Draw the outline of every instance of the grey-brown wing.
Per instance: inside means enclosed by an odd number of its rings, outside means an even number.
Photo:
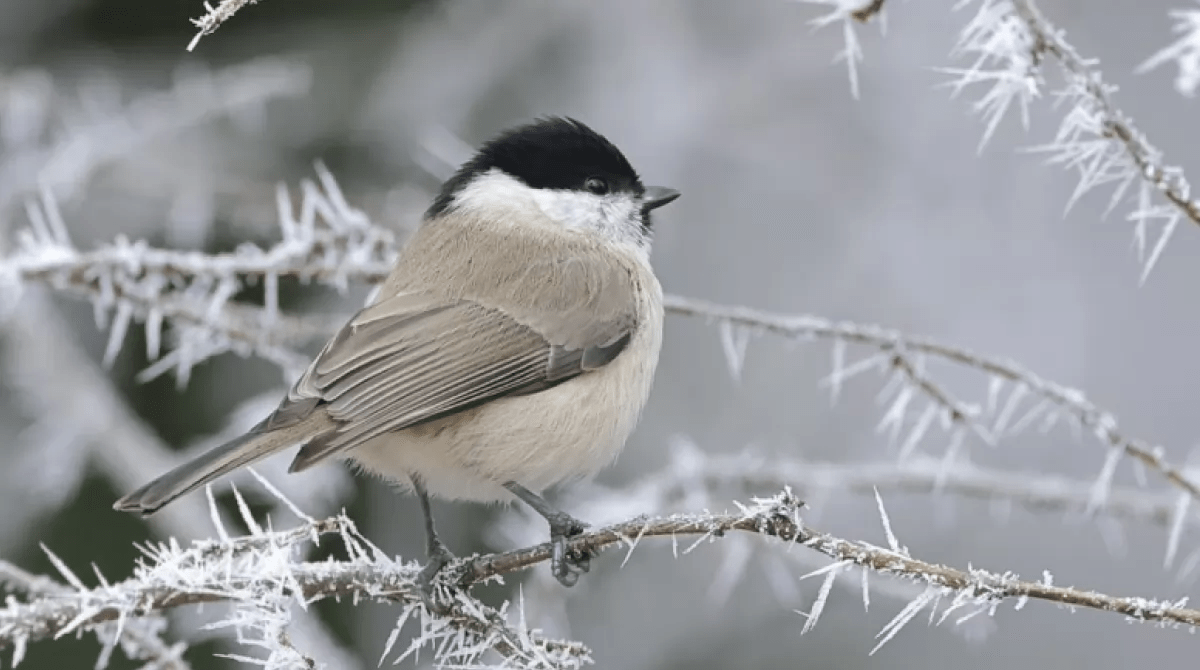
[[[504,396],[537,392],[604,365],[617,356],[629,341],[630,331],[609,335],[610,329],[602,329],[608,339],[573,348],[553,343],[535,327],[522,324],[500,309],[485,307],[471,300],[442,300],[424,293],[398,295],[364,309],[332,338],[265,425],[268,429],[289,424],[320,408],[333,420],[334,429],[311,440],[300,451],[290,469],[300,471],[332,454],[352,448],[376,436],[456,413]]]

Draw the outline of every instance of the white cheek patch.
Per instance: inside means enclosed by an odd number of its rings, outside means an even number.
[[[454,206],[468,212],[481,214],[507,212],[524,208],[531,204],[536,190],[529,187],[518,180],[498,170],[494,169],[473,179],[455,195],[453,200]]]
[[[642,226],[640,205],[631,194],[613,194],[602,196],[580,191],[554,190],[534,190],[534,197],[538,205],[547,216],[565,228],[594,230],[612,239],[642,247],[649,243],[649,239]]]
[[[454,196],[454,206],[468,212],[490,216],[528,212],[530,206],[536,207],[555,223],[569,229],[592,230],[616,241],[628,244],[647,253],[650,239],[642,225],[641,204],[632,194],[620,193],[602,196],[582,191],[531,188],[515,178],[501,171],[494,169],[473,179]]]

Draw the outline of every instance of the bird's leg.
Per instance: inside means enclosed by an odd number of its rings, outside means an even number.
[[[580,574],[588,572],[590,568],[590,555],[587,551],[567,553],[566,540],[583,532],[588,527],[585,523],[550,505],[544,498],[515,482],[506,482],[504,487],[527,504],[548,521],[550,528],[551,540],[553,547],[551,566],[553,574],[562,585],[570,587],[577,583]]]
[[[428,561],[417,577],[417,585],[420,590],[420,595],[429,612],[444,613],[447,608],[436,604],[433,592],[433,580],[443,567],[456,557],[447,549],[438,536],[435,526],[428,493],[419,477],[414,475],[410,477],[414,491],[419,501],[423,513],[426,536],[426,548]]]

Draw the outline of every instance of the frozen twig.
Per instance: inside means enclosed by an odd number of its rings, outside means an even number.
[[[596,490],[583,494],[581,503],[591,516],[601,514],[606,508],[621,513],[634,506],[651,515],[675,511],[682,505],[707,505],[724,493],[740,494],[792,486],[809,500],[853,493],[871,496],[875,491],[923,494],[929,493],[1010,504],[1038,511],[1089,514],[1094,483],[1029,471],[1009,471],[987,468],[969,463],[957,463],[948,469],[940,459],[917,456],[898,463],[889,461],[840,463],[800,460],[743,452],[725,455],[706,453],[682,437],[672,444],[672,460],[664,468],[619,491]],[[1179,495],[1166,490],[1155,492],[1133,487],[1113,487],[1105,505],[1094,513],[1132,522],[1169,528],[1175,524],[1200,527],[1200,512],[1179,513]]]
[[[10,603],[0,611],[0,647],[13,647],[107,622],[136,619],[165,609],[192,604],[233,601],[239,608],[226,625],[261,630],[264,608],[270,609],[270,621],[286,621],[285,602],[305,605],[321,598],[348,597],[395,602],[404,606],[402,621],[418,615],[423,625],[415,644],[439,640],[438,659],[477,660],[488,648],[502,652],[515,667],[544,668],[577,667],[591,661],[588,651],[577,643],[549,641],[530,630],[515,630],[500,618],[501,612],[483,605],[469,595],[468,587],[548,561],[553,551],[550,542],[501,553],[457,559],[439,577],[439,596],[450,610],[435,623],[424,609],[414,581],[420,566],[391,560],[361,536],[346,516],[311,522],[288,531],[256,531],[253,535],[224,541],[197,542],[186,550],[170,544],[147,548],[150,564],[139,566],[128,581],[88,588],[71,574],[72,595]],[[994,573],[975,568],[961,570],[914,558],[903,552],[841,538],[806,526],[799,516],[803,503],[787,490],[772,497],[756,499],[736,513],[679,514],[663,517],[639,517],[580,534],[569,541],[569,550],[595,552],[627,545],[630,538],[698,536],[691,546],[718,540],[734,530],[776,538],[818,552],[838,563],[909,580],[924,586],[923,594],[904,610],[922,611],[942,599],[952,602],[947,611],[963,608],[992,612],[1004,601],[1040,600],[1122,614],[1131,620],[1190,626],[1200,625],[1200,611],[1186,607],[1186,600],[1175,602],[1116,596],[1021,579],[1010,573]],[[324,535],[341,536],[349,560],[308,563],[289,560],[295,547]],[[907,621],[901,612],[889,635]]]
[[[257,353],[294,370],[305,362],[288,347],[330,332],[329,319],[302,320],[278,314],[278,301],[269,289],[265,307],[259,308],[229,301],[229,296],[246,283],[293,275],[344,287],[350,280],[376,284],[385,277],[397,254],[395,236],[346,204],[332,176],[322,171],[319,182],[304,182],[299,216],[284,193],[280,198],[281,242],[267,250],[248,245],[229,255],[154,249],[142,243],[121,242],[90,252],[76,251],[49,213],[35,218],[18,251],[0,260],[0,284],[6,272],[17,284],[38,281],[91,299],[99,311],[116,310],[120,327],[114,326],[110,351],[116,350],[129,319],[143,317],[154,358],[164,322],[176,326],[181,344],[147,371],[147,377],[174,368],[185,378],[190,366],[210,355],[231,349]],[[1153,470],[1193,497],[1200,498],[1200,485],[1166,459],[1161,448],[1124,434],[1111,413],[1091,403],[1082,392],[1047,380],[1011,361],[990,358],[956,347],[877,326],[840,322],[814,316],[788,316],[668,295],[665,306],[673,314],[702,317],[722,325],[733,341],[749,332],[768,332],[794,339],[823,339],[835,342],[835,367],[828,381],[835,393],[844,381],[867,370],[879,370],[892,375],[894,396],[881,426],[897,437],[918,396],[929,402],[906,435],[900,455],[909,456],[936,420],[954,429],[947,462],[969,434],[989,443],[1039,420],[1051,421],[1060,413],[1094,434],[1111,452],[1096,488],[1095,504],[1101,504],[1117,463],[1111,455],[1125,455]],[[959,400],[925,370],[925,359],[938,359],[977,370],[990,377],[994,419],[985,425],[984,408]],[[845,346],[861,344],[874,352],[856,362],[845,362]],[[1038,403],[1019,414],[1026,398]],[[42,207],[53,213],[50,202]]]
[[[938,458],[914,457],[903,462],[845,463],[811,462],[746,452],[718,456],[701,450],[684,437],[673,440],[669,464],[616,491],[594,485],[580,489],[570,504],[583,517],[603,523],[638,514],[666,516],[687,509],[706,508],[733,497],[790,486],[821,509],[824,502],[851,493],[862,495],[912,493],[978,499],[1007,508],[1018,505],[1032,510],[1081,515],[1089,513],[1093,484],[1034,472],[1008,472],[959,463],[948,469]],[[1179,509],[1178,499],[1186,495],[1114,486],[1105,505],[1094,513],[1140,525],[1151,524],[1170,529],[1168,545],[1178,547],[1185,529],[1200,526],[1200,515]],[[773,584],[793,584],[794,576],[781,568],[781,560],[807,572],[822,569],[821,557],[805,552],[760,552],[754,555]],[[507,546],[529,542],[545,530],[543,520],[514,510],[497,529]],[[725,591],[734,589],[749,563],[748,548],[736,543],[724,543],[728,557],[719,573]],[[924,587],[901,580],[876,580],[874,594],[910,602],[922,594]],[[854,580],[838,579],[835,584],[854,591],[866,590]],[[627,542],[626,561],[643,536]],[[988,628],[962,629],[966,635],[986,634]],[[778,591],[782,604],[790,604],[786,591]],[[534,582],[542,582],[539,572]]]
[[[160,638],[166,627],[166,622],[161,615],[153,615],[96,625],[94,629],[105,647],[101,658],[107,658],[118,643],[129,659],[148,662],[147,668],[155,668],[159,670],[190,670],[190,665],[181,657],[187,648],[184,643],[168,644]],[[0,591],[6,591],[29,599],[73,597],[76,593],[72,588],[46,576],[32,574],[4,560],[0,560]],[[15,648],[12,666],[18,666],[22,648]],[[98,663],[97,667],[106,667],[107,663]]]
[[[909,376],[918,365],[897,366],[896,359],[908,360],[917,355],[936,358],[979,371],[1010,385],[1012,389],[988,434],[993,437],[1005,432],[1012,433],[1050,409],[1039,403],[1026,413],[1028,420],[1012,421],[1016,408],[1026,397],[1032,396],[1071,418],[1084,428],[1089,429],[1106,448],[1127,456],[1149,469],[1157,472],[1175,487],[1200,501],[1200,484],[1166,459],[1162,448],[1125,434],[1113,414],[1091,402],[1082,391],[1042,378],[1012,361],[987,357],[930,339],[916,337],[878,326],[834,321],[817,316],[776,314],[739,306],[725,306],[677,296],[666,296],[666,308],[671,313],[705,318],[711,322],[724,323],[799,340],[824,339],[865,346],[879,353],[868,356],[863,365],[849,365],[833,374],[843,378],[871,369],[894,368]],[[921,390],[955,420],[976,417],[963,411],[964,404],[947,400],[949,396],[930,381],[924,376],[910,377],[910,385]],[[1113,472],[1106,468],[1099,483],[1101,492],[1108,490]]]
[[[318,180],[302,182],[299,212],[295,212],[288,193],[281,187],[278,196],[282,241],[267,250],[246,243],[232,253],[214,254],[156,249],[120,237],[110,245],[86,252],[77,250],[69,238],[53,197],[47,193],[28,209],[30,227],[20,232],[15,249],[0,259],[0,290],[10,286],[7,302],[14,303],[25,283],[42,283],[91,301],[101,322],[113,316],[106,362],[115,356],[132,321],[143,322],[151,360],[160,357],[163,325],[173,325],[177,345],[145,373],[145,379],[172,369],[185,382],[192,366],[208,357],[231,350],[259,355],[294,373],[307,361],[289,348],[320,333],[325,326],[314,328],[311,321],[280,316],[278,308],[278,278],[295,277],[344,288],[350,279],[380,279],[394,261],[396,246],[392,231],[371,224],[361,212],[347,205],[331,175],[318,165]],[[266,289],[265,306],[260,310],[230,303],[233,295],[251,281],[262,281]],[[0,304],[7,297],[0,291]]]
[[[120,394],[69,336],[60,316],[39,296],[29,295],[15,318],[9,321],[2,348],[7,358],[8,383],[22,392],[17,396],[45,429],[37,432],[51,443],[78,442],[71,458],[59,458],[82,470],[94,465],[120,490],[130,490],[180,463],[179,456],[158,438],[122,400]],[[200,497],[187,497],[146,520],[159,536],[191,539],[208,526],[211,512]],[[298,612],[293,624],[302,629],[307,644],[319,644],[326,659],[340,658],[339,668],[356,667],[312,612]],[[76,494],[67,482],[82,480],[82,473],[63,478],[58,469],[41,464],[28,470],[55,478],[49,486],[63,490],[60,501],[72,500]],[[28,446],[31,456],[47,458],[42,444]],[[24,483],[32,490],[33,484],[26,479]]]
[[[1200,226],[1200,203],[1192,198],[1190,185],[1181,168],[1166,164],[1162,152],[1150,143],[1131,118],[1113,102],[1114,86],[1105,82],[1095,60],[1083,58],[1066,39],[1063,31],[1049,22],[1032,0],[964,0],[960,5],[978,4],[976,13],[964,30],[954,53],[975,58],[968,68],[946,70],[958,78],[950,85],[957,91],[979,82],[991,87],[974,105],[988,124],[983,140],[989,138],[1014,101],[1022,108],[1022,120],[1028,125],[1028,105],[1049,87],[1042,65],[1048,60],[1058,63],[1066,83],[1053,93],[1067,110],[1053,141],[1033,149],[1048,155],[1049,161],[1077,171],[1080,180],[1069,200],[1068,207],[1087,192],[1103,185],[1114,184],[1108,208],[1116,208],[1137,184],[1133,210],[1126,217],[1135,223],[1134,234],[1143,266],[1142,281],[1149,275],[1178,224],[1185,219]],[[1161,224],[1157,239],[1147,253],[1151,222]]]
[[[205,2],[206,15],[192,20],[192,22],[199,30],[187,47],[188,52],[193,50],[201,38],[212,33],[241,9],[248,5],[256,4],[259,0],[221,0],[217,6],[212,6],[209,2]]]
[[[851,16],[855,19],[864,23],[881,14],[885,4],[885,0],[868,0],[857,9],[851,11]]]
[[[63,114],[64,118],[47,119],[36,125],[30,124],[32,133],[45,125],[55,134],[43,143],[40,137],[25,138],[25,148],[5,152],[0,161],[0,208],[5,208],[15,199],[37,191],[39,187],[49,188],[61,198],[81,191],[87,180],[98,168],[133,153],[153,140],[172,135],[215,118],[244,112],[276,98],[302,95],[310,89],[312,75],[307,66],[278,58],[266,57],[214,71],[192,69],[180,73],[171,89],[135,96],[125,104],[93,104],[83,113]],[[47,113],[70,107],[67,101],[52,100],[47,106]],[[121,91],[113,91],[107,98],[122,99]]]
[[[509,657],[513,668],[575,668],[589,659],[588,651],[582,645],[545,640],[534,631],[517,630],[505,623],[503,611],[486,606],[461,592],[452,595],[448,614],[438,619],[425,612],[414,582],[419,566],[392,560],[359,534],[350,519],[341,516],[321,521],[313,520],[289,531],[256,531],[252,535],[223,541],[200,541],[185,550],[173,542],[145,548],[151,563],[138,566],[129,580],[88,589],[77,583],[69,596],[10,603],[0,611],[0,648],[24,648],[24,644],[116,621],[135,621],[179,606],[220,602],[234,603],[235,611],[217,626],[237,628],[241,639],[271,650],[273,662],[293,648],[282,643],[290,618],[288,603],[306,608],[312,601],[343,596],[399,603],[405,607],[403,617],[421,620],[420,646],[433,646],[437,660],[470,664],[491,648]],[[328,534],[341,537],[349,560],[311,563],[293,561],[297,548]],[[500,569],[483,570],[469,583],[501,575]]]
[[[857,23],[865,23],[874,17],[883,17],[884,0],[800,0],[801,2],[831,7],[828,12],[810,21],[810,25],[817,29],[836,23],[841,23],[843,35],[843,49],[835,55],[835,62],[843,60],[846,64],[852,96],[857,99],[859,95],[858,63],[862,61],[863,55],[855,28]],[[880,21],[881,30],[885,29],[884,21]]]

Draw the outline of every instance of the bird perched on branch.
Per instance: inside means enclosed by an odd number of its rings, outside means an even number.
[[[416,494],[423,510],[429,560],[419,579],[427,597],[435,574],[454,557],[437,537],[429,497],[484,502],[523,501],[547,519],[554,548],[551,570],[568,587],[588,568],[589,556],[566,551],[566,539],[585,530],[585,524],[548,504],[540,493],[553,485],[593,475],[617,458],[647,401],[660,350],[663,314],[661,287],[649,263],[653,211],[678,197],[676,190],[645,186],[620,150],[600,134],[572,118],[547,118],[503,132],[488,142],[445,183],[373,303],[358,313],[331,338],[273,412],[244,435],[170,471],[114,503],[115,509],[148,514],[214,479],[284,449],[300,445],[289,471],[301,471],[329,458],[346,459]]]

